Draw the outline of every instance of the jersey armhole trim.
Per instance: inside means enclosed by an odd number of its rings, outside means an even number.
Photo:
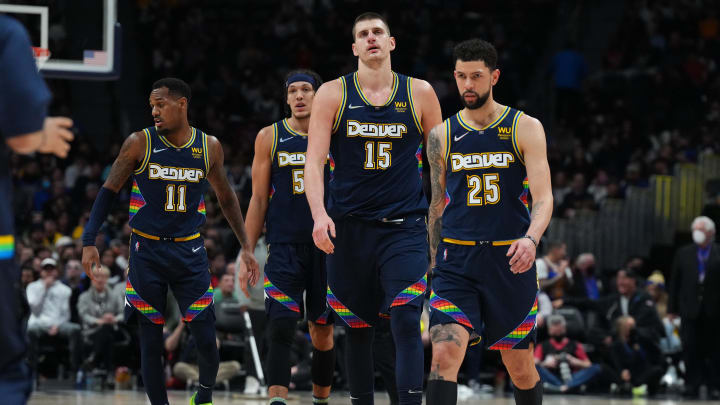
[[[448,120],[445,120],[446,140],[446,144],[445,149],[444,156],[446,164],[447,164],[449,158],[451,143],[451,132],[450,119],[446,119]]]
[[[512,136],[511,136],[513,148],[518,158],[523,165],[525,165],[524,158],[520,151],[519,146],[517,142],[517,136],[516,132],[517,124],[519,118],[523,113],[522,111],[518,111],[515,116],[512,123],[511,132]]]
[[[275,162],[274,161],[274,157],[276,152],[277,145],[278,131],[277,123],[274,123],[272,127],[273,131],[272,142],[270,155],[271,163]]]
[[[207,134],[201,131],[202,135],[202,139],[203,155],[206,171],[206,177],[210,169],[209,158],[209,153],[207,145]]]
[[[332,133],[335,133],[339,129],[339,125],[343,115],[347,100],[347,87],[346,82],[344,77],[340,77],[341,85],[341,103],[336,113],[332,128]]]
[[[424,132],[420,121],[417,115],[416,111],[414,107],[412,88],[412,77],[407,77],[406,86],[407,86],[408,100],[410,106],[411,112],[412,117],[421,136]]]
[[[143,129],[143,133],[146,139],[145,152],[143,159],[139,168],[134,171],[135,175],[141,174],[145,169],[148,163],[150,157],[151,151],[151,136],[149,132],[148,128]]]

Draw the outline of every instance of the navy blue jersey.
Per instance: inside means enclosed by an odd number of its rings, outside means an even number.
[[[447,145],[446,154],[446,205],[442,219],[442,237],[451,239],[475,241],[505,241],[519,238],[524,235],[529,226],[530,220],[528,208],[528,186],[526,170],[522,156],[519,152],[515,133],[518,119],[523,113],[507,106],[500,117],[493,123],[483,128],[476,128],[464,121],[460,112],[444,121]]]
[[[32,55],[31,44],[26,31],[20,23],[9,17],[0,14],[0,160],[4,163],[0,164],[0,235],[0,260],[12,258],[14,251],[12,199],[11,194],[12,183],[8,164],[10,152],[4,141],[8,138],[31,133],[42,129],[50,98],[50,94],[44,82],[38,73]]]
[[[394,82],[390,97],[383,106],[373,106],[363,94],[357,78],[357,72],[341,77],[343,98],[333,126],[330,151],[336,165],[329,186],[328,214],[335,219],[349,215],[372,220],[401,217],[410,214],[427,212],[427,202],[423,193],[421,176],[423,132],[412,102],[411,85],[412,78],[393,72]]]
[[[209,160],[207,146],[207,135],[198,129],[191,127],[191,139],[183,146],[173,146],[165,137],[158,134],[154,126],[143,130],[146,140],[146,150],[144,160],[134,173],[130,205],[130,226],[134,229],[154,236],[167,237],[184,237],[198,232],[198,228],[205,223],[205,207],[204,198],[208,185],[206,178],[209,167]]]
[[[273,135],[271,154],[271,180],[270,199],[266,216],[266,242],[271,243],[312,243],[313,220],[305,194],[304,179],[305,153],[307,149],[307,134],[301,133],[290,127],[286,118],[272,125]],[[325,177],[327,181],[330,164],[325,167]]]

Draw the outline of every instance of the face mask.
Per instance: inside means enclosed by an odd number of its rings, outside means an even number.
[[[701,244],[705,243],[706,239],[706,235],[703,231],[699,230],[694,230],[692,233],[692,238],[695,244],[701,245]]]
[[[550,337],[558,343],[561,342],[565,337],[564,333],[563,335],[553,336]]]

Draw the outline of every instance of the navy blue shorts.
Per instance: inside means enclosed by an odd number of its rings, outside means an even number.
[[[201,237],[182,242],[152,240],[133,233],[131,237],[129,267],[126,288],[125,318],[128,322],[135,314],[139,313],[141,322],[150,322],[161,325],[165,323],[167,291],[170,288],[177,302],[184,321],[189,322],[195,320],[215,320],[213,297],[207,254]]]
[[[311,243],[272,243],[268,245],[268,256],[264,271],[265,308],[268,319],[293,318],[303,318],[307,310],[307,319],[317,324],[323,325],[328,323],[329,310],[326,303],[326,286],[327,279],[325,267],[325,254]]]
[[[493,350],[526,349],[531,342],[535,343],[538,285],[535,265],[529,270],[520,274],[511,273],[508,254],[509,245],[495,246],[491,245],[467,246],[444,242],[440,242],[437,252],[436,267],[433,273],[430,304],[431,308],[430,326],[449,323],[456,323],[464,326],[470,333],[471,344],[479,343],[482,336],[487,348]]]
[[[0,261],[0,275],[2,282],[0,282],[0,324],[4,330],[0,334],[0,346],[2,350],[0,354],[0,371],[10,367],[18,366],[23,360],[26,349],[26,334],[24,324],[25,311],[27,311],[27,305],[25,299],[25,292],[20,285],[20,270],[12,258]]]
[[[336,237],[333,241],[335,248],[334,253],[327,256],[328,283],[327,294],[327,301],[336,314],[347,325],[354,328],[369,327],[375,323],[379,316],[391,315],[392,308],[403,305],[421,307],[427,286],[426,274],[428,265],[427,252],[428,247],[425,217],[421,215],[407,216],[402,223],[385,223],[377,221],[367,221],[349,216],[335,221]]]

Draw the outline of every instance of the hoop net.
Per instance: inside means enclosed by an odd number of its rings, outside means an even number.
[[[32,47],[34,56],[36,63],[38,69],[41,69],[46,61],[50,58],[51,53],[50,53],[49,49],[45,48],[36,47]]]

